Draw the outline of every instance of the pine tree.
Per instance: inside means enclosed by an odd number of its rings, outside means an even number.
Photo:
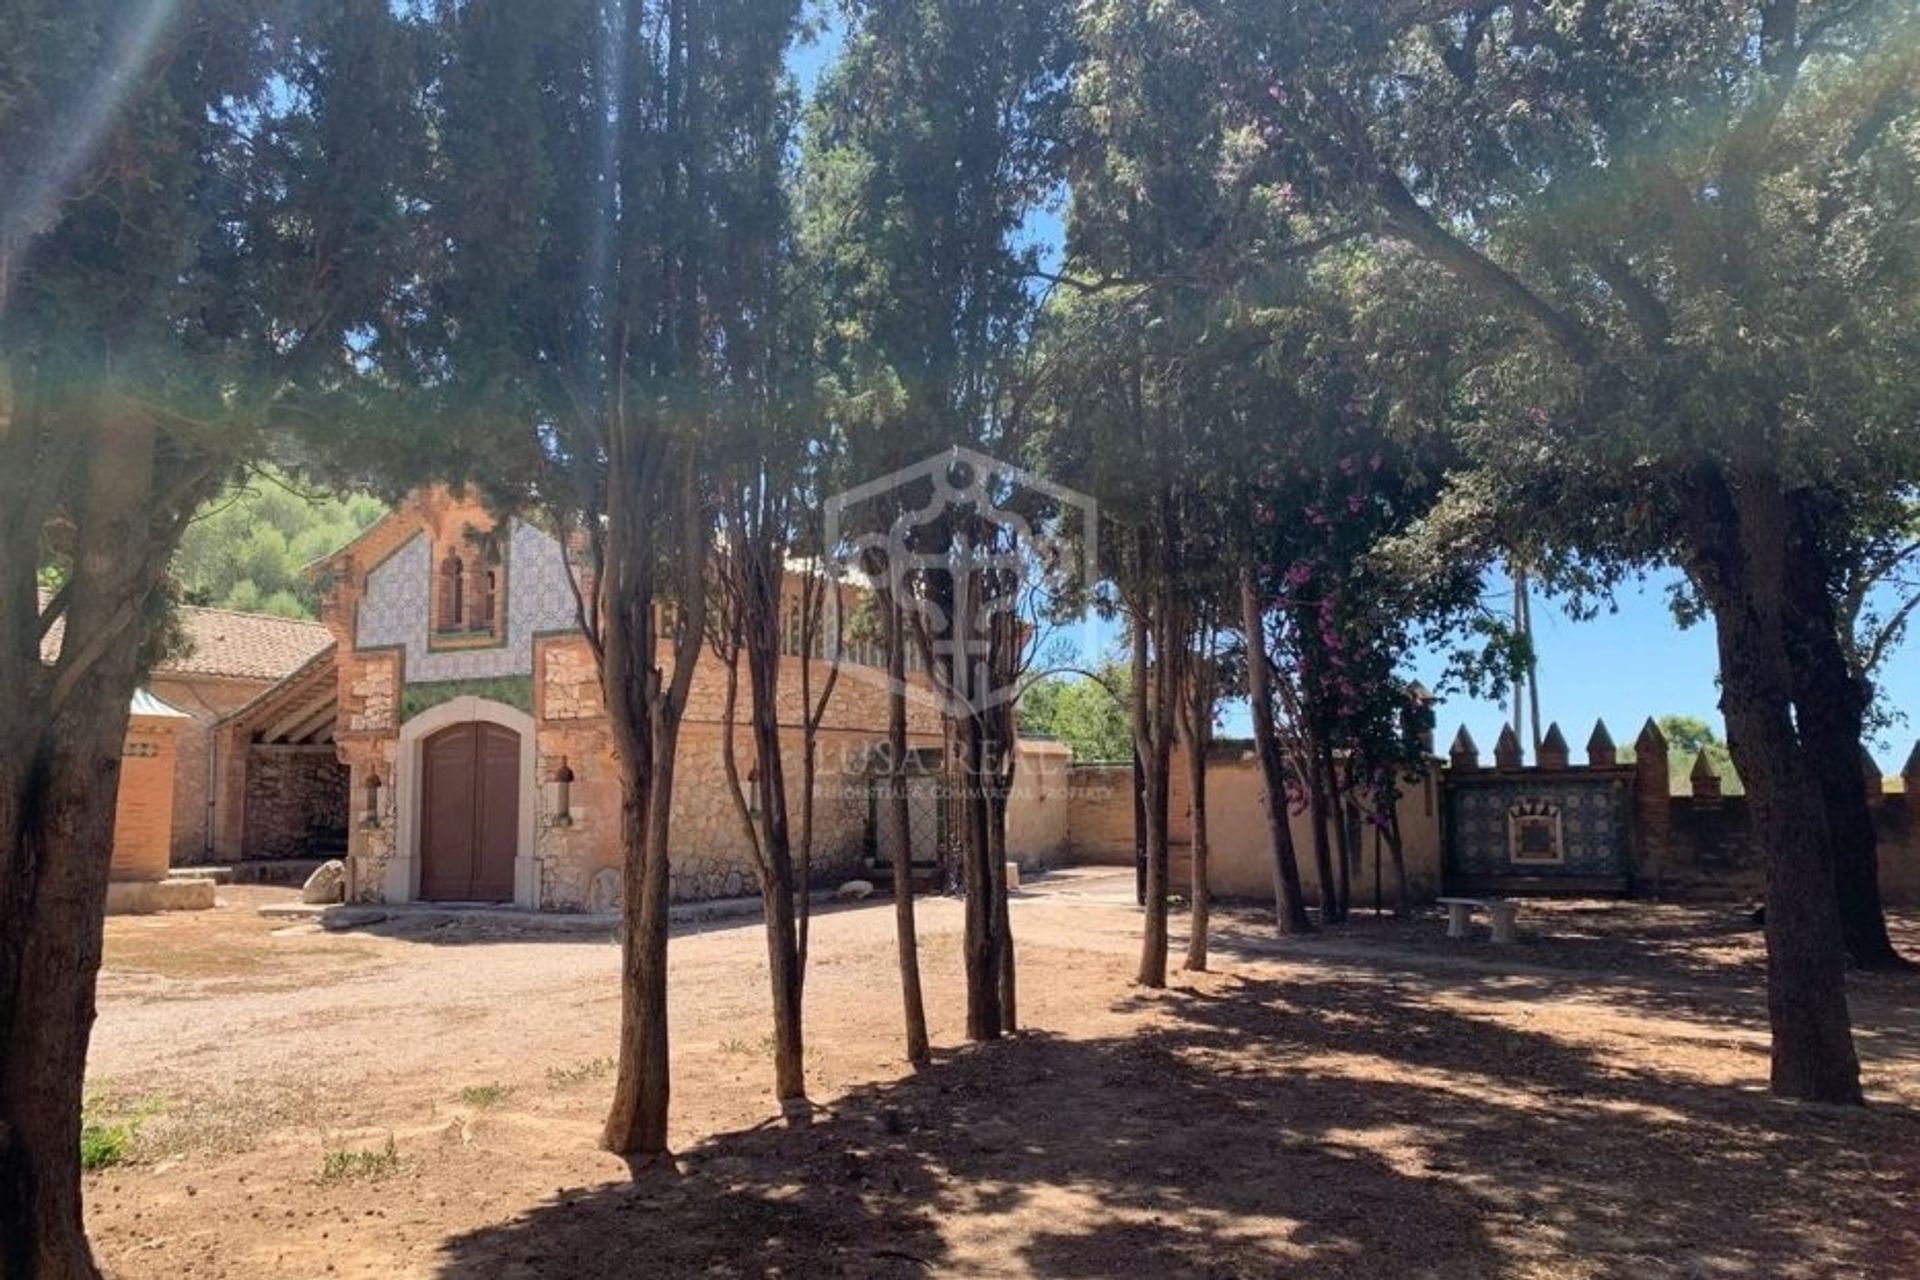
[[[193,513],[245,463],[303,436],[311,449],[338,442],[314,424],[361,421],[368,389],[389,367],[407,229],[398,193],[416,149],[417,27],[377,0],[314,8],[235,0],[136,5],[62,2],[11,4],[0,18],[0,193],[0,743],[0,1198],[0,1271],[11,1277],[95,1275],[82,1227],[79,1176],[82,1077],[91,1025],[121,749],[133,689],[167,642],[168,564]],[[55,624],[64,630],[57,654],[43,654]]]

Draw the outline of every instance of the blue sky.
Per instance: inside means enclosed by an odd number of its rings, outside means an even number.
[[[1725,733],[1717,706],[1717,655],[1710,623],[1683,630],[1676,625],[1667,606],[1668,588],[1678,576],[1667,570],[1622,586],[1611,610],[1585,622],[1570,619],[1549,601],[1534,601],[1542,720],[1559,722],[1578,759],[1596,719],[1604,718],[1617,743],[1630,743],[1647,717],[1672,713],[1698,716]],[[1488,759],[1509,708],[1456,693],[1445,697],[1437,709],[1439,745],[1442,750],[1464,723]],[[1879,679],[1888,704],[1911,713],[1920,712],[1920,642],[1912,638],[1887,660]],[[816,40],[795,46],[788,63],[805,91],[809,93],[841,44],[837,27],[829,26]],[[1886,741],[1869,744],[1883,771],[1894,775],[1902,767],[1920,729],[1910,723],[1898,725]],[[1057,216],[1046,212],[1030,221],[1027,233],[1057,246],[1062,234]],[[1431,686],[1437,684],[1441,662],[1435,655],[1410,654],[1407,668]],[[1121,637],[1113,625],[1088,626],[1083,647],[1102,649],[1118,646]],[[1222,732],[1243,736],[1250,733],[1249,713],[1243,704],[1227,709]],[[1511,587],[1497,575],[1487,582],[1490,599],[1510,598]]]
[[[1667,589],[1678,577],[1668,570],[1622,586],[1610,611],[1590,620],[1573,620],[1550,602],[1536,598],[1533,604],[1543,722],[1559,722],[1578,762],[1596,719],[1604,719],[1617,744],[1628,745],[1648,717],[1679,713],[1707,720],[1724,739],[1724,726],[1717,707],[1717,656],[1711,623],[1679,629],[1667,607]],[[1487,762],[1511,707],[1455,693],[1444,696],[1437,709],[1437,747],[1443,753],[1460,725],[1466,725]],[[1887,660],[1880,680],[1890,706],[1920,712],[1920,649],[1912,638]],[[1884,773],[1898,774],[1920,729],[1910,722],[1897,727],[1886,741],[1868,744]],[[1092,624],[1081,633],[1087,665],[1106,652],[1124,659],[1125,638],[1117,624]],[[1410,654],[1404,668],[1431,686],[1437,686],[1444,661],[1437,654]],[[1243,701],[1223,709],[1221,732],[1228,736],[1251,736],[1250,713]],[[1491,575],[1487,584],[1489,601],[1510,601],[1512,588],[1503,575]]]

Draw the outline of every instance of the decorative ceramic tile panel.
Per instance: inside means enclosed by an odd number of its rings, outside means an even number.
[[[1477,781],[1450,780],[1446,788],[1448,820],[1446,858],[1450,872],[1497,875],[1520,873],[1543,876],[1618,876],[1630,872],[1627,832],[1627,796],[1625,783],[1614,779],[1518,779]],[[1556,809],[1559,821],[1561,862],[1512,862],[1510,824],[1516,812],[1544,812]]]
[[[433,587],[432,547],[424,531],[371,571],[359,606],[356,646],[361,649],[393,647],[405,650],[404,675],[408,684],[532,675],[534,635],[572,629],[576,622],[575,607],[558,541],[531,525],[515,520],[511,526],[506,567],[506,634],[502,646],[436,651],[429,645],[430,593]]]

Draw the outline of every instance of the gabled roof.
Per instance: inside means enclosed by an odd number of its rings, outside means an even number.
[[[162,661],[156,671],[169,674],[223,676],[279,680],[302,667],[335,642],[329,629],[314,621],[187,606],[180,610],[181,625],[189,640],[189,648]]]
[[[157,664],[154,674],[280,680],[301,667],[334,642],[330,631],[315,621],[184,605],[178,611],[179,626],[187,641],[186,647]],[[56,662],[64,639],[64,619],[55,622],[41,645],[42,662]]]
[[[247,741],[275,743],[324,743],[332,740],[337,718],[337,671],[335,647],[330,644],[297,670],[265,690],[225,717],[221,724],[241,726]]]

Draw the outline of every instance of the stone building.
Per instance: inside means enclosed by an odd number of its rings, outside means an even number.
[[[155,667],[135,704],[129,750],[119,798],[123,815],[135,804],[142,865],[153,864],[161,875],[170,867],[255,858],[320,857],[345,847],[346,779],[331,745],[331,685],[323,714],[315,713],[298,724],[303,762],[295,778],[261,753],[256,709],[279,704],[298,675],[331,661],[333,635],[318,622],[187,606],[175,612],[178,641]],[[42,661],[56,662],[65,639],[64,621],[56,621],[42,642]],[[164,813],[154,792],[161,769],[149,763],[162,748],[170,793]],[[295,829],[282,832],[276,815],[297,807],[301,816]],[[167,832],[158,845],[153,832]]]
[[[332,747],[321,740],[311,752],[331,769],[313,775],[314,794],[306,800],[315,815],[294,840],[249,840],[249,778],[258,764],[245,739],[232,733],[233,716],[278,690],[290,676],[331,651],[332,634],[317,622],[185,606],[176,615],[184,643],[157,666],[148,683],[154,695],[185,715],[178,734],[171,861],[175,865],[236,861],[247,857],[326,857],[345,836],[344,777],[332,762]]]
[[[616,900],[622,856],[618,773],[593,655],[579,630],[573,586],[559,540],[524,519],[499,524],[483,507],[438,489],[419,493],[318,568],[327,592],[322,618],[333,636],[334,741],[350,776],[352,809],[347,894],[356,901],[492,901],[545,909],[604,909]],[[709,653],[699,663],[679,741],[673,817],[672,893],[679,900],[753,892],[749,837],[722,766],[724,669]],[[815,796],[815,871],[821,879],[850,873],[864,863],[869,837],[869,752],[885,741],[886,694],[875,683],[841,678],[819,735],[820,776]],[[816,689],[826,677],[827,661],[797,654],[783,657],[782,716],[798,759],[800,664],[810,662]],[[910,731],[915,748],[939,748],[942,728],[934,711],[910,702]],[[744,777],[753,766],[745,688],[734,718],[738,768]],[[798,809],[797,765],[788,789]]]

